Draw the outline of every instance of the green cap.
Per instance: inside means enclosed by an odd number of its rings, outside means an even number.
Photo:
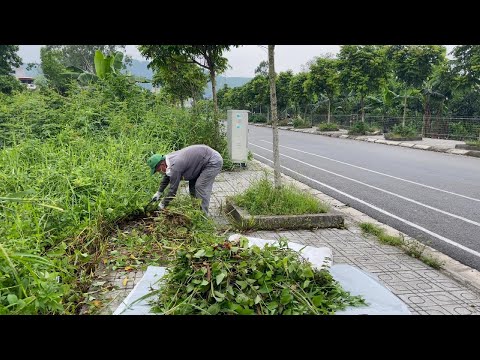
[[[147,161],[148,166],[151,168],[151,174],[152,176],[155,172],[157,166],[160,161],[165,160],[165,155],[155,154],[151,156]]]

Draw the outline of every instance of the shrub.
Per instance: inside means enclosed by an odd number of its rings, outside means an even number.
[[[318,126],[318,131],[338,131],[339,129],[338,125],[334,123],[320,123]]]

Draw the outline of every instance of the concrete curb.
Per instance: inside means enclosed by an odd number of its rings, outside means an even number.
[[[337,133],[319,132],[311,128],[307,130],[303,129],[296,129],[282,126],[277,128],[284,130],[307,133],[310,134],[347,139],[377,143],[387,145],[395,146],[399,146],[430,151],[441,152],[457,155],[461,155],[480,158],[480,151],[469,150],[465,150],[457,148],[448,148],[436,146],[432,146],[419,144],[414,144],[406,142],[386,140],[382,139],[377,139],[361,137],[353,135],[341,134]],[[271,125],[251,123],[250,125],[261,127],[267,127],[271,128]]]
[[[332,209],[326,213],[298,215],[257,215],[253,216],[227,198],[226,201],[226,212],[236,220],[243,224],[249,225],[249,224],[257,230],[267,230],[286,229],[290,230],[299,229],[330,228],[342,228],[344,225],[344,219],[343,214]]]
[[[480,271],[467,266],[436,250],[387,225],[382,223],[371,217],[305,184],[287,175],[281,174],[282,178],[299,187],[307,190],[321,200],[327,203],[344,215],[347,227],[349,222],[358,226],[359,223],[366,222],[372,223],[380,227],[385,230],[387,234],[403,237],[406,243],[411,244],[415,244],[424,249],[422,254],[433,257],[442,263],[442,267],[439,271],[461,283],[473,291],[480,295]],[[255,159],[251,161],[272,172],[273,168]]]

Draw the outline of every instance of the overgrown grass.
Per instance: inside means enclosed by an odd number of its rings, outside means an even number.
[[[338,131],[339,129],[338,125],[334,123],[320,123],[318,126],[317,130],[320,131]]]
[[[393,236],[386,234],[385,230],[380,227],[376,225],[371,223],[364,222],[359,224],[359,225],[363,232],[367,234],[371,234],[377,237],[380,242],[390,245],[402,247],[408,255],[418,259],[435,269],[440,269],[443,264],[433,257],[428,255],[424,255],[423,253],[426,247],[425,246],[413,241],[408,243],[405,241],[403,237]]]
[[[468,140],[466,141],[465,141],[467,145],[480,147],[480,140]]]
[[[292,186],[284,186],[277,190],[271,181],[266,178],[263,178],[253,183],[244,193],[233,196],[233,200],[240,206],[246,208],[249,213],[253,215],[300,215],[307,214],[324,213],[328,211],[329,207],[310,194],[304,193],[299,189]]]
[[[2,247],[0,251],[0,314],[75,314],[83,298],[99,256],[106,248],[104,241],[114,223],[143,208],[157,188],[159,181],[158,176],[151,176],[144,160],[153,153],[173,151],[192,144],[204,143],[218,149],[224,156],[224,165],[229,166],[225,139],[211,136],[215,126],[210,112],[177,109],[169,106],[161,99],[126,84],[99,83],[91,88],[72,88],[66,97],[50,92],[30,92],[0,97],[0,236]]]
[[[419,134],[416,128],[413,124],[408,124],[404,126],[400,124],[396,124],[393,128],[391,132],[387,134],[385,134],[385,138],[394,140],[397,139],[415,139],[419,137]]]

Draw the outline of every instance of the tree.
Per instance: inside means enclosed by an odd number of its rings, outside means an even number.
[[[277,107],[276,88],[276,76],[274,64],[274,51],[275,45],[268,45],[269,69],[270,95],[272,123],[273,141],[273,152],[274,174],[274,188],[281,188],[281,175],[280,171],[279,148],[278,123]]]
[[[232,45],[140,45],[138,48],[141,54],[148,59],[152,59],[148,67],[161,68],[167,66],[172,63],[178,62],[195,64],[209,71],[213,97],[214,109],[215,135],[219,140],[220,134],[218,120],[218,109],[216,87],[216,75],[222,73],[227,69],[228,61],[223,55],[223,52],[229,50]]]
[[[268,77],[269,71],[269,65],[267,61],[262,61],[257,67],[254,72],[256,76],[257,75],[260,75],[266,77]]]
[[[203,72],[201,68],[194,64],[178,62],[173,62],[154,70],[153,85],[161,85],[165,91],[180,101],[182,108],[185,99],[192,98],[193,103],[202,97],[203,92],[208,80],[208,76]]]
[[[392,60],[393,69],[397,79],[404,85],[404,96],[403,126],[405,126],[405,122],[407,102],[407,98],[414,97],[432,74],[435,66],[446,60],[446,47],[435,45],[395,45],[389,47],[387,51],[387,57]]]
[[[364,99],[367,94],[373,93],[379,90],[383,84],[388,74],[388,66],[383,46],[367,45],[342,45],[338,57],[339,61],[340,79],[341,83],[348,89],[353,91],[360,96],[360,105],[362,122],[364,122],[365,115],[364,104]]]
[[[124,53],[126,45],[48,45],[45,47],[49,50],[58,50],[60,54],[60,62],[66,67],[74,67],[89,73],[95,73],[95,65],[94,63],[95,53],[98,49],[102,54],[109,55],[118,52]],[[123,65],[125,69],[127,64],[131,64],[132,60],[130,56],[125,56]]]
[[[286,112],[290,102],[291,97],[290,90],[290,84],[293,78],[293,73],[290,69],[289,71],[279,73],[276,79],[276,94],[277,104],[280,109],[284,108]]]
[[[18,45],[0,45],[0,93],[10,94],[14,91],[20,91],[23,89],[22,85],[15,77],[11,75],[22,63],[21,58],[17,54],[19,47]]]
[[[216,92],[216,75],[224,72],[227,68],[228,60],[222,56],[224,51],[228,51],[232,45],[142,45],[138,47],[142,55],[151,60],[150,66],[159,68],[173,62],[190,63],[196,64],[201,67],[209,71],[215,111],[218,112]]]
[[[304,113],[303,118],[305,118],[307,110],[307,106],[311,103],[310,99],[305,89],[304,85],[307,80],[307,73],[302,72],[293,76],[290,82],[289,92],[291,96],[291,101],[295,108],[297,114],[303,108]]]
[[[305,86],[306,90],[317,95],[318,99],[320,99],[322,94],[327,97],[328,107],[328,112],[327,123],[330,123],[331,112],[330,110],[334,97],[338,94],[339,88],[338,60],[331,58],[319,57],[310,64],[310,70]]]
[[[0,75],[9,75],[15,71],[15,69],[22,65],[22,61],[20,57],[19,57],[17,53],[19,50],[19,45],[0,45]]]
[[[40,48],[41,69],[50,86],[57,90],[59,93],[64,94],[67,90],[67,85],[71,79],[70,79],[62,74],[68,71],[66,67],[62,62],[63,55],[60,50],[50,49],[46,47]]]
[[[463,88],[469,87],[478,90],[480,83],[480,45],[460,45],[455,47],[452,52],[455,58],[453,61],[453,68],[456,73],[460,75],[463,83]]]

